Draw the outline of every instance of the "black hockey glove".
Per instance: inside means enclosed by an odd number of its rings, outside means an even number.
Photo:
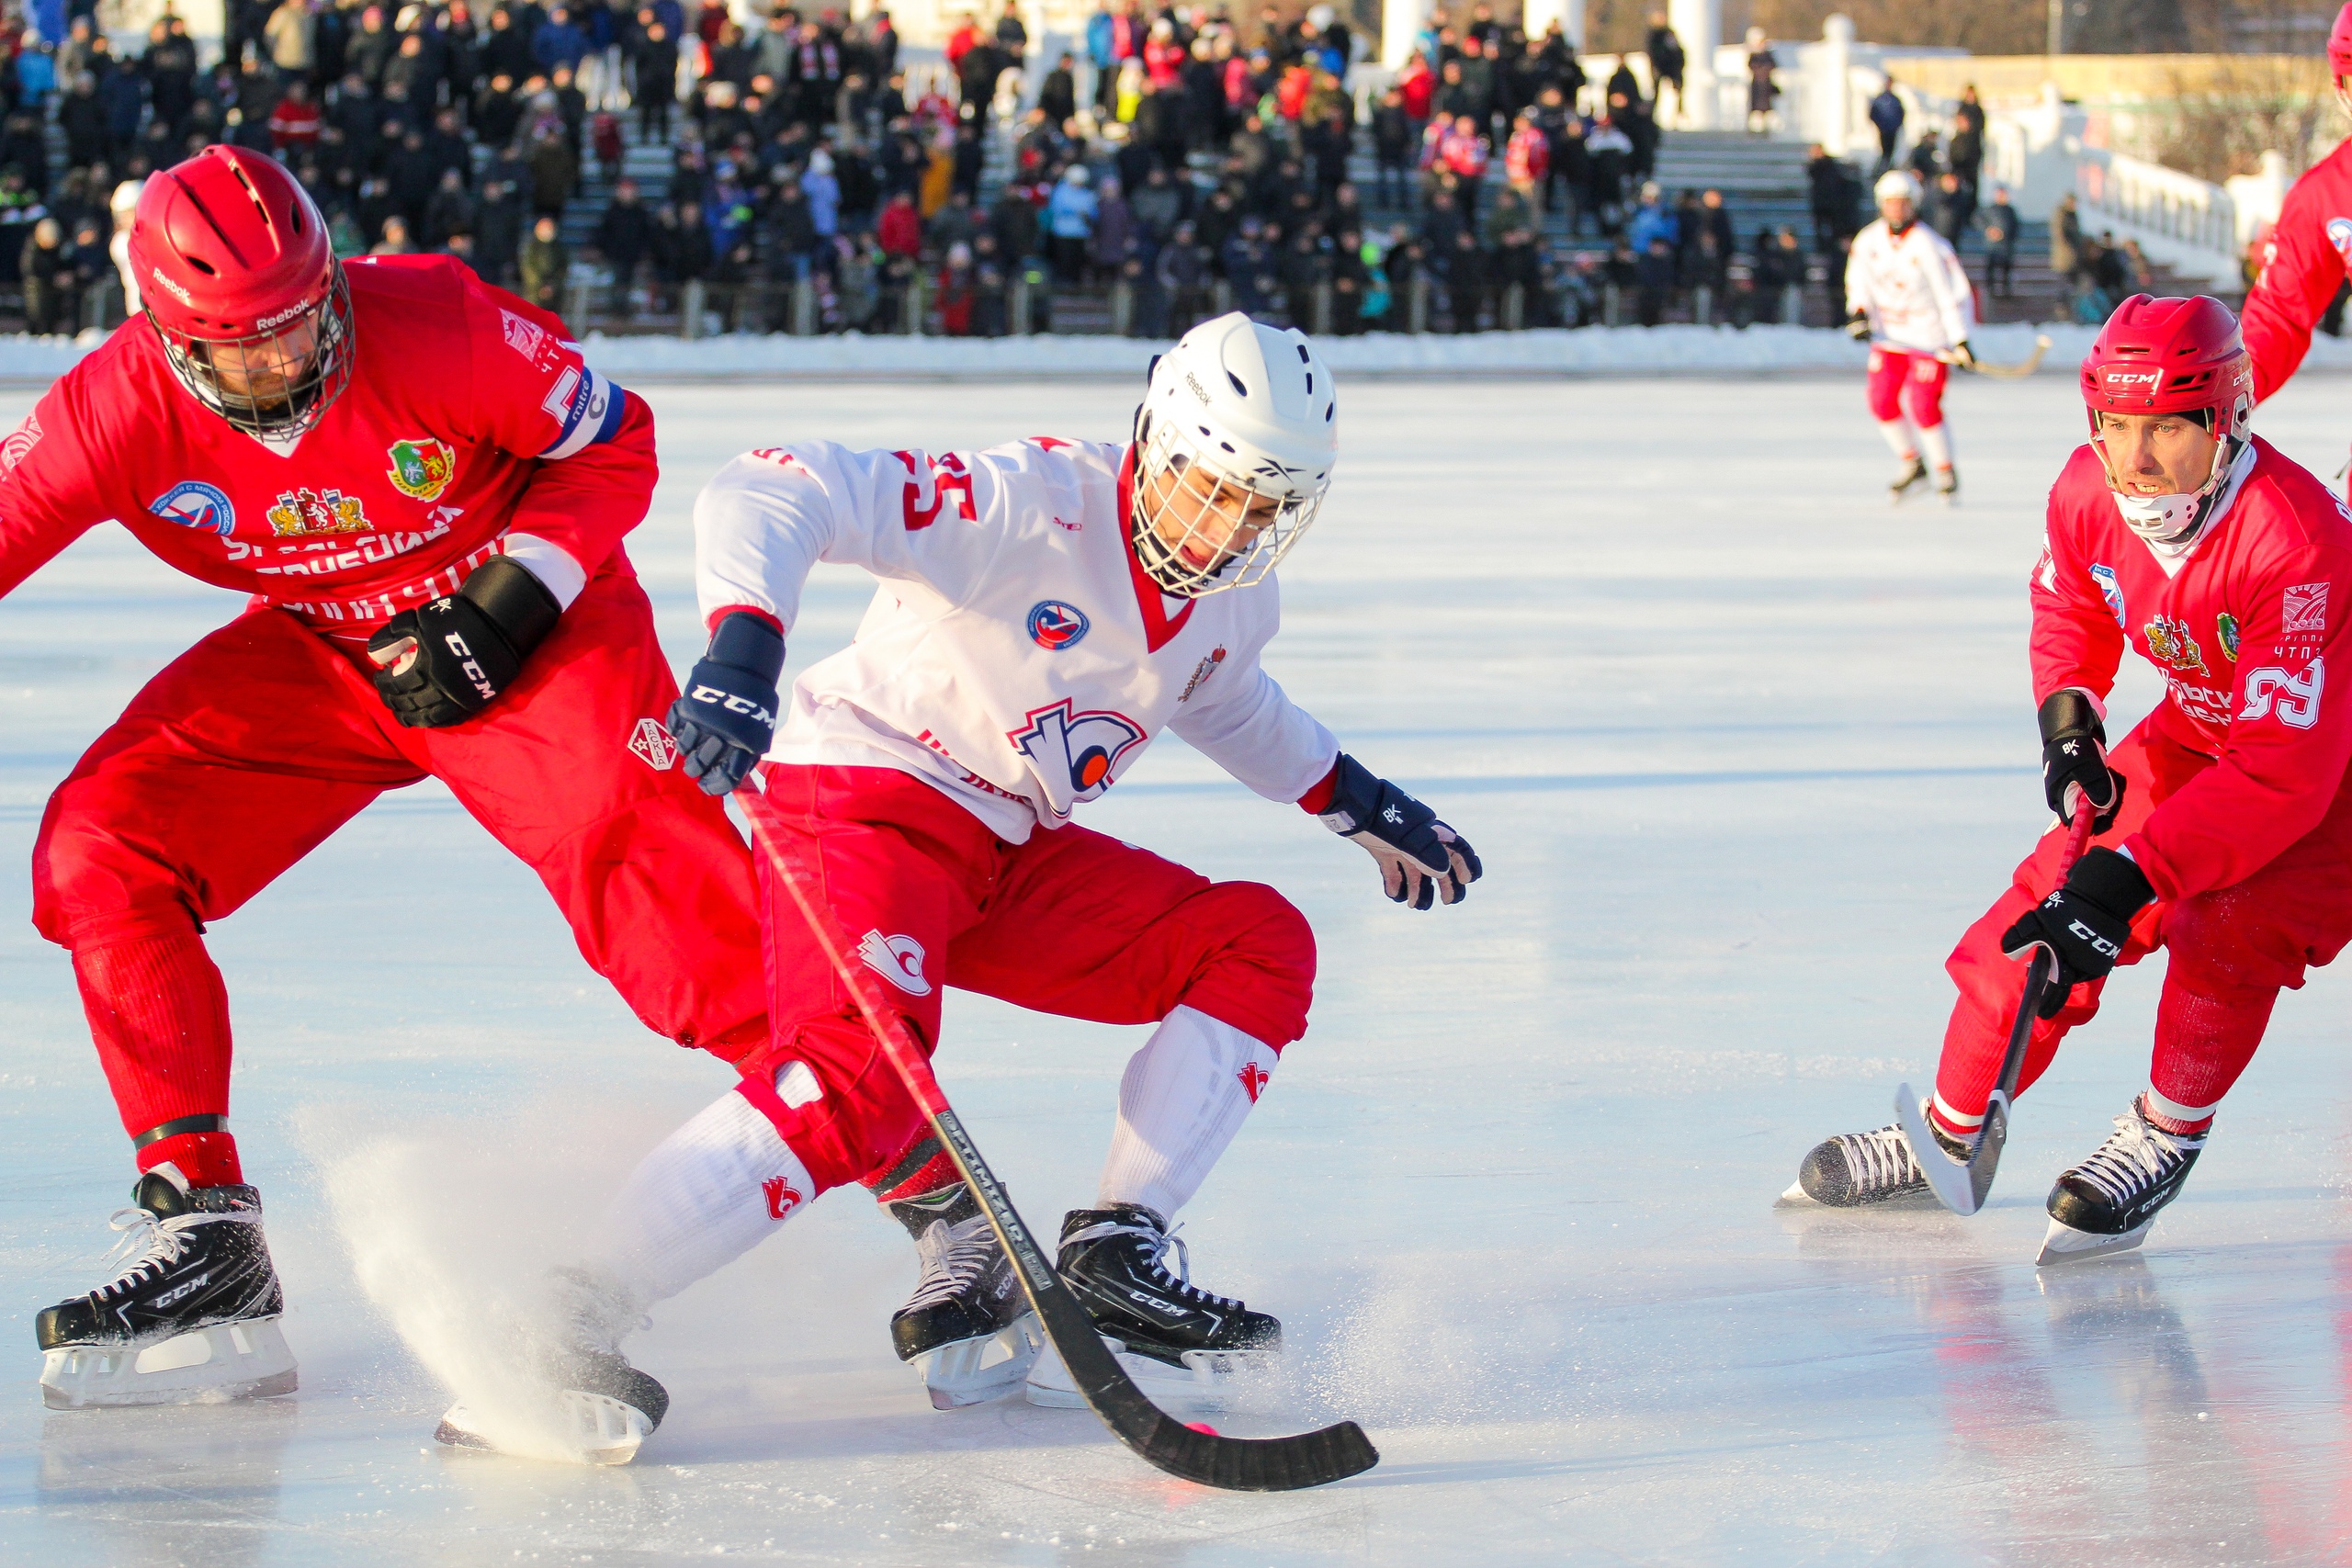
[[[1871,334],[1867,312],[1857,310],[1850,313],[1845,323],[1845,330],[1849,335],[1858,341],[1867,341]]]
[[[1955,345],[1951,355],[1950,363],[1960,368],[1973,368],[1976,363],[1971,344],[1964,337]]]
[[[498,555],[473,570],[456,594],[444,596],[392,617],[368,639],[368,653],[377,667],[373,678],[380,696],[404,728],[442,728],[473,718],[514,682],[529,655],[556,626],[562,610],[555,597],[523,564]]]
[[[786,653],[782,634],[756,615],[738,611],[722,618],[705,656],[693,669],[683,693],[669,712],[667,727],[681,750],[684,769],[707,795],[723,795],[737,788],[772,745],[780,699],[778,684]]]
[[[2136,864],[2127,856],[2107,848],[2093,848],[2081,856],[2063,886],[2040,905],[2023,916],[2003,934],[2003,950],[2011,959],[2027,959],[2036,944],[2049,947],[2057,961],[2057,982],[2045,992],[2038,1015],[2045,1019],[2056,1016],[2075,984],[2102,978],[2111,971],[2129,936],[2132,918],[2155,897],[2155,892]]]
[[[1319,819],[1330,829],[1361,844],[1380,863],[1385,894],[1392,900],[1426,911],[1436,902],[1453,905],[1465,897],[1467,885],[1479,879],[1484,869],[1472,846],[1435,816],[1433,810],[1344,754],[1339,758],[1334,795]]]
[[[2075,793],[2087,796],[2095,809],[2094,832],[2104,834],[2112,825],[2126,794],[2127,780],[2108,765],[2103,726],[2087,694],[2069,688],[2054,694],[2042,703],[2037,716],[2043,742],[2044,795],[2052,811],[2063,820],[2072,821]]]

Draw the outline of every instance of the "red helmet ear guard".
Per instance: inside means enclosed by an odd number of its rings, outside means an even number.
[[[349,381],[352,355],[349,304],[342,273],[318,210],[301,186],[275,161],[243,148],[216,145],[146,181],[134,214],[128,249],[148,321],[162,340],[174,369],[191,393],[238,427],[257,434],[288,436],[311,427]],[[224,360],[261,374],[271,389],[266,400],[222,385],[218,372]],[[280,344],[306,317],[312,324],[311,345]]]
[[[2222,440],[2245,437],[2254,403],[2251,361],[2244,347],[2237,318],[2220,300],[2208,297],[2155,299],[2143,294],[2127,299],[2111,315],[2079,369],[2080,388],[2095,436],[2099,414],[2208,413],[2211,434]]]

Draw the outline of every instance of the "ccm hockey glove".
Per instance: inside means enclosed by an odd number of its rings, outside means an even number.
[[[458,592],[392,617],[368,639],[368,654],[377,667],[372,677],[381,698],[405,728],[442,728],[474,717],[514,682],[529,655],[557,626],[562,608],[554,596],[525,566],[505,556],[495,556],[470,574]]]
[[[670,710],[666,726],[681,749],[684,769],[707,795],[723,795],[738,787],[772,744],[780,698],[778,683],[785,658],[785,642],[778,630],[756,615],[740,611],[723,617],[704,657],[694,668],[682,694]]]
[[[2046,798],[2052,811],[2063,820],[2073,820],[2075,795],[2086,795],[2095,809],[2094,831],[2108,832],[2124,798],[2128,781],[2109,766],[2104,747],[2104,729],[2096,708],[2086,693],[2071,688],[2055,693],[2042,703],[2037,715],[2043,741],[2043,773]]]
[[[1846,333],[1856,341],[1867,341],[1871,335],[1869,318],[1864,311],[1857,310],[1851,312],[1844,324]]]
[[[2046,991],[2038,1014],[2045,1019],[2056,1016],[2075,984],[2105,977],[2112,969],[2129,936],[2132,919],[2156,896],[2141,869],[2127,856],[2107,848],[2093,848],[2081,856],[2063,886],[2004,932],[2003,952],[2012,959],[2027,959],[2036,945],[2048,946],[2057,962],[2056,983]]]
[[[1483,867],[1472,846],[1435,816],[1433,810],[1342,753],[1338,761],[1332,796],[1318,819],[1330,829],[1363,846],[1380,864],[1385,894],[1392,900],[1426,911],[1436,902],[1453,905],[1465,897],[1467,885],[1480,878]]]

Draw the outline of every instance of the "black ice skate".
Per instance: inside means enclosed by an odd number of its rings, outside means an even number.
[[[1116,1205],[1107,1210],[1070,1212],[1065,1218],[1057,1270],[1142,1391],[1158,1404],[1215,1407],[1227,1396],[1236,1379],[1268,1367],[1282,1346],[1281,1324],[1269,1314],[1250,1311],[1239,1301],[1205,1292],[1192,1284],[1184,1247],[1156,1212],[1137,1205]],[[1034,1404],[1072,1408],[1084,1404],[1058,1355],[1047,1345],[1030,1371],[1027,1396]],[[1167,1262],[1171,1247],[1177,1255],[1173,1272]]]
[[[40,1380],[45,1404],[59,1409],[209,1402],[291,1393],[297,1387],[297,1366],[278,1327],[284,1302],[262,1231],[259,1193],[249,1184],[191,1188],[175,1167],[167,1163],[143,1175],[133,1188],[134,1206],[117,1211],[109,1224],[122,1233],[129,1261],[120,1276],[87,1294],[42,1310],[35,1330],[44,1360]]]
[[[893,1202],[888,1206],[915,1239],[922,1269],[915,1291],[890,1321],[896,1354],[922,1373],[933,1407],[944,1410],[978,1404],[1012,1393],[1026,1379],[1044,1337],[1005,1253],[968,1190],[959,1182],[953,1189]]]
[[[2206,1134],[2181,1135],[2162,1131],[2147,1120],[2142,1100],[2135,1099],[2129,1112],[2115,1119],[2116,1130],[2091,1156],[2059,1177],[2046,1204],[2052,1220],[2036,1264],[2040,1266],[2085,1260],[2140,1247],[2159,1211],[2177,1195],[2206,1142]]]
[[[1782,1194],[1783,1204],[1816,1203],[1833,1207],[1859,1207],[1899,1203],[1908,1206],[1934,1205],[1935,1197],[1898,1123],[1871,1133],[1833,1136],[1810,1151],[1802,1164],[1797,1183]],[[1939,1145],[1959,1161],[1968,1158],[1969,1145],[1952,1138],[1929,1119]]]
[[[1947,468],[1936,471],[1934,486],[1935,493],[1950,507],[1956,507],[1959,503],[1959,483],[1955,469]]]
[[[659,1381],[631,1366],[618,1348],[621,1337],[645,1322],[637,1307],[616,1285],[587,1270],[558,1268],[548,1274],[550,1325],[543,1338],[517,1332],[519,1374],[513,1384],[482,1396],[477,1404],[453,1404],[437,1427],[434,1438],[445,1445],[601,1465],[628,1464],[665,1416],[670,1398]]]
[[[1889,484],[1891,502],[1900,504],[1911,491],[1928,481],[1928,470],[1924,459],[1914,456]]]

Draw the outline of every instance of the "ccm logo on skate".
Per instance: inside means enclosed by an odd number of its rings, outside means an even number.
[[[933,987],[923,974],[924,949],[916,940],[903,935],[884,936],[878,930],[870,930],[861,941],[859,953],[865,964],[901,990],[917,997],[929,995]]]
[[[155,1297],[153,1303],[154,1308],[161,1308],[185,1299],[209,1283],[209,1274],[208,1270]]]
[[[1037,645],[1050,651],[1059,651],[1074,646],[1085,637],[1091,628],[1091,622],[1082,611],[1064,602],[1047,600],[1034,605],[1027,615],[1027,632]]]
[[[2266,668],[2248,672],[2244,685],[2247,700],[2238,717],[2246,720],[2258,719],[2275,711],[2279,722],[2290,728],[2308,730],[2317,722],[2324,688],[2324,660],[2314,656],[2308,669],[2300,675],[2291,675],[2279,667]]]
[[[773,1220],[783,1220],[804,1201],[804,1195],[794,1187],[785,1176],[775,1176],[763,1179],[762,1188],[766,1201],[769,1217]]]

